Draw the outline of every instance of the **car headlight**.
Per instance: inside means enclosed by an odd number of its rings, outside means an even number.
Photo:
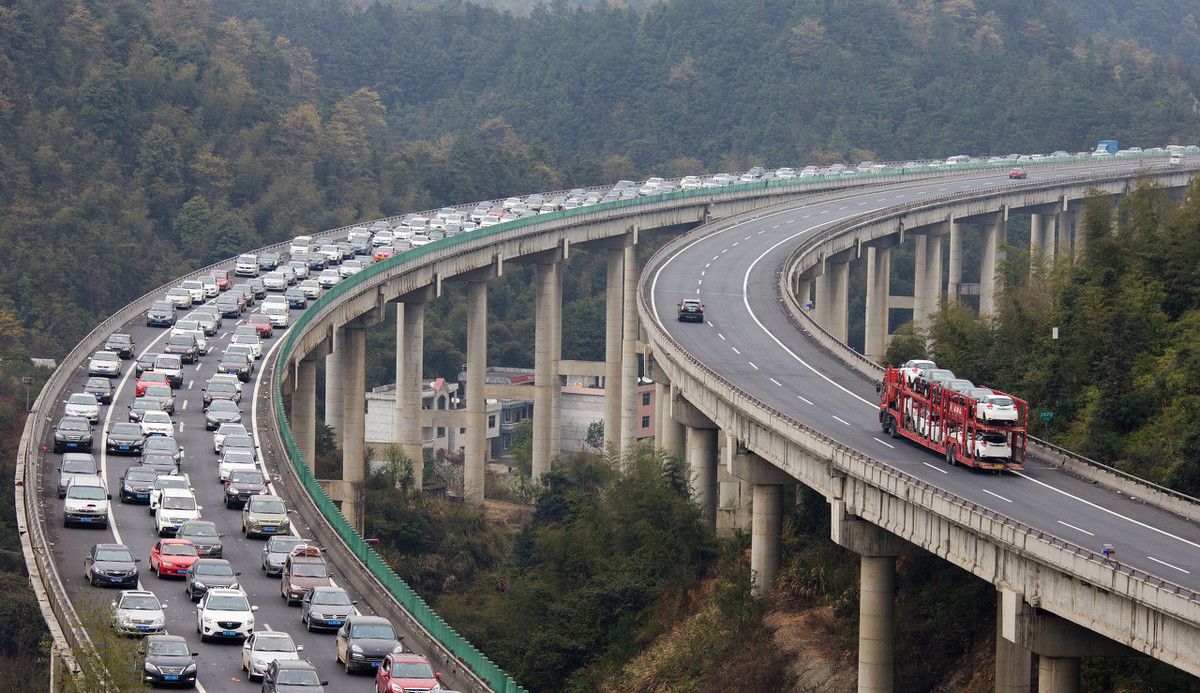
[[[253,616],[251,615],[245,620],[245,624],[248,626],[253,627],[255,624],[255,620]]]
[[[156,674],[160,673],[159,668],[154,664],[150,662],[144,662],[144,669],[147,673]]]
[[[186,666],[183,672],[185,674],[191,673],[196,671],[197,667],[195,663],[192,663]]]
[[[392,653],[403,653],[404,651],[402,644],[398,643],[397,644],[394,648],[393,647]]]
[[[203,625],[211,627],[215,627],[216,623],[215,619],[208,616],[203,616],[202,621]]]
[[[240,589],[239,583],[236,580],[229,585],[230,590],[231,589]]]
[[[193,581],[193,587],[201,589],[207,589],[207,587],[203,582],[197,581]]]
[[[163,567],[175,567],[175,564],[173,562],[164,560],[160,560],[160,565]]]
[[[352,652],[361,654],[363,652],[362,647],[356,644],[352,644],[350,648]]]

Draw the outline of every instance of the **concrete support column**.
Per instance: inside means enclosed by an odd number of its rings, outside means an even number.
[[[848,339],[849,260],[828,262],[826,270],[829,277],[829,303],[827,307],[828,325],[826,329],[836,338],[845,344]]]
[[[342,332],[343,357],[341,361],[343,381],[343,410],[342,475],[345,491],[342,504],[343,515],[358,529],[362,528],[362,509],[358,507],[359,490],[365,478],[366,465],[365,454],[365,353],[366,336],[364,327],[347,325],[336,331]]]
[[[1055,255],[1055,230],[1054,225],[1055,215],[1035,213],[1030,215],[1030,250],[1031,258],[1040,257],[1047,263],[1051,262]]]
[[[623,319],[621,359],[621,442],[622,450],[628,449],[637,442],[638,420],[638,363],[636,345],[638,334],[638,319],[636,305],[638,270],[635,247],[631,245],[624,248],[624,287],[622,305],[622,315]]]
[[[989,219],[985,220],[982,225],[983,239],[980,268],[979,310],[981,318],[993,315],[995,310],[995,286],[997,270],[1003,254],[1002,246],[1004,242],[1007,221],[1005,212],[1002,210]]]
[[[957,303],[959,299],[959,292],[962,281],[962,238],[960,226],[952,217],[947,223],[949,230],[949,252],[947,297],[949,301]]]
[[[415,488],[421,489],[423,485],[423,440],[421,424],[423,377],[423,340],[424,304],[419,302],[396,304],[396,341],[395,364],[397,381],[394,409],[394,439],[412,465]]]
[[[557,330],[558,324],[554,311],[559,304],[557,294],[561,289],[558,281],[557,262],[536,264],[535,275],[535,353],[534,422],[532,453],[532,474],[535,481],[550,470],[555,434],[553,430],[554,391],[558,389],[559,382],[554,351],[557,341]]]
[[[687,463],[691,474],[691,482],[697,503],[700,509],[701,516],[709,527],[715,527],[717,496],[717,430],[688,426],[685,431]]]
[[[550,441],[550,454],[551,460],[561,454],[561,401],[562,389],[560,385],[562,346],[562,278],[564,270],[563,262],[557,262],[555,266],[553,285],[554,304],[552,308],[552,314],[554,318],[554,325],[553,329],[554,341],[551,353],[553,361],[552,370]]]
[[[314,469],[315,462],[316,430],[315,404],[317,363],[315,359],[306,358],[297,363],[296,380],[291,397],[291,426],[301,454],[310,471]]]
[[[1076,261],[1082,260],[1086,249],[1086,237],[1082,226],[1081,209],[1069,210],[1072,217],[1073,237],[1073,247],[1074,257]]]
[[[796,291],[797,301],[802,309],[811,301],[812,281],[810,277],[797,280]]]
[[[1058,212],[1056,219],[1058,248],[1055,253],[1069,259],[1073,258],[1074,220],[1074,213],[1069,209]]]
[[[659,440],[659,446],[677,459],[686,460],[686,435],[684,425],[674,419],[671,413],[673,396],[671,387],[669,383],[663,388],[666,403],[658,408],[658,427],[661,432],[661,436]]]
[[[914,288],[914,320],[921,328],[927,328],[932,314],[937,311],[940,301],[942,277],[942,247],[940,235],[920,234],[915,237]]]
[[[343,343],[341,330],[335,329],[333,333],[331,353],[325,357],[325,392],[324,421],[331,428],[335,444],[341,448],[342,442],[343,414],[343,377],[342,373]]]
[[[1078,693],[1080,689],[1081,658],[1077,657],[1054,657],[1043,655],[1039,655],[1038,693]]]
[[[818,325],[827,330],[830,328],[830,321],[829,310],[831,286],[830,276],[827,269],[815,277],[814,286],[815,284],[814,311],[813,317]]]
[[[487,352],[487,281],[469,281],[467,296],[467,348],[466,399],[467,439],[465,447],[464,474],[464,496],[467,502],[481,504],[484,499],[484,493],[487,435],[486,403],[485,392]]]
[[[867,247],[867,272],[864,354],[873,361],[881,363],[887,346],[889,307],[890,281],[890,247]]]
[[[1032,653],[1027,649],[1016,644],[1003,636],[1003,605],[1001,595],[997,592],[997,624],[995,662],[995,693],[1031,693],[1032,669]]]
[[[894,684],[894,616],[895,584],[895,557],[862,555],[860,561],[860,597],[858,691],[863,692],[892,692]]]
[[[782,519],[782,499],[783,485],[755,484],[752,488],[752,498],[751,569],[754,593],[760,596],[764,596],[769,593],[779,568]]]
[[[613,444],[617,449],[621,449],[622,355],[624,272],[624,251],[620,249],[609,249],[607,259],[606,296],[605,394],[604,440],[606,445]]]

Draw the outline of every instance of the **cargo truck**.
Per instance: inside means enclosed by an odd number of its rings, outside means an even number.
[[[944,457],[948,464],[996,471],[1018,471],[1023,469],[1026,451],[1028,406],[1024,400],[993,390],[978,387],[971,391],[976,397],[941,386],[938,382],[921,383],[904,377],[902,369],[889,367],[879,388],[880,400],[879,419],[883,432],[894,438],[906,438]]]
[[[1103,151],[1109,154],[1115,155],[1119,149],[1117,140],[1100,140],[1097,144],[1095,151],[1099,152]]]

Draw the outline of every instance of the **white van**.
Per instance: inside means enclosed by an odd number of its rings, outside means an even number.
[[[294,238],[291,242],[289,252],[293,255],[300,253],[306,253],[310,251],[310,248],[313,244],[313,237],[306,235],[302,235]]]
[[[238,257],[235,267],[235,272],[236,276],[253,277],[258,276],[259,270],[259,263],[257,255],[253,254],[243,254]]]
[[[970,157],[966,155],[956,155],[954,156],[948,157],[945,163],[947,165],[952,165],[965,164],[970,162]]]

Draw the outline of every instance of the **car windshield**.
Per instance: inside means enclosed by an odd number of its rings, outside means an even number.
[[[190,656],[189,645],[184,641],[170,640],[166,641],[150,642],[147,649],[148,655],[167,656]]]
[[[228,382],[216,382],[208,384],[207,391],[214,393],[233,393],[237,391],[236,386]]]
[[[152,423],[171,424],[171,417],[166,412],[159,410],[160,411],[151,410],[144,413],[143,421],[147,423]]]
[[[162,411],[162,403],[155,399],[136,399],[131,406],[131,409],[142,411]]]
[[[109,352],[98,352],[94,355],[93,359],[97,361],[118,361],[119,357],[115,353]]]
[[[180,369],[182,362],[178,356],[170,355],[162,355],[155,359],[155,367],[157,368]]]
[[[185,346],[190,346],[193,344],[194,338],[189,335],[183,335],[181,334],[168,338],[168,345]]]
[[[151,307],[151,311],[160,312],[169,312],[174,310],[173,304],[165,301],[155,301]]]
[[[150,466],[175,466],[175,461],[172,455],[166,454],[152,454],[144,457],[143,464]]]
[[[283,502],[278,500],[267,500],[259,498],[255,498],[251,502],[250,512],[269,514],[285,514],[285,509]]]
[[[156,486],[159,490],[170,488],[188,488],[188,482],[181,477],[169,476],[160,476],[156,478]]]
[[[301,538],[285,537],[274,537],[268,542],[267,549],[269,553],[290,553],[291,549],[295,546],[306,544],[307,540]]]
[[[193,498],[185,496],[167,496],[162,500],[161,507],[165,509],[176,510],[195,510],[196,503]]]
[[[127,482],[153,482],[153,481],[157,475],[154,471],[150,470],[130,469],[125,476]]]
[[[259,484],[264,484],[264,478],[261,472],[241,471],[232,472],[231,479],[232,483]]]
[[[150,397],[168,398],[173,397],[172,389],[167,386],[157,385],[159,386],[151,386],[146,388],[145,396]]]
[[[107,378],[99,377],[92,377],[87,380],[86,387],[102,387],[106,389],[110,388],[110,383]]]
[[[346,593],[339,590],[340,591],[325,591],[315,592],[311,600],[313,604],[339,606],[351,606],[351,601]]]
[[[162,545],[160,552],[162,555],[183,556],[196,556],[197,552],[194,546],[189,543],[170,543]]]
[[[85,419],[77,418],[65,418],[60,421],[59,428],[61,430],[78,431],[89,430],[90,426]]]
[[[210,563],[198,562],[194,567],[194,573],[199,574],[226,577],[232,577],[234,572],[231,566],[225,563]]]
[[[315,671],[300,669],[281,669],[276,678],[276,683],[284,685],[309,686],[320,686],[320,680]]]
[[[421,662],[397,662],[392,664],[391,675],[397,678],[420,679],[430,679],[434,678],[432,669],[427,663]]]
[[[173,454],[178,450],[177,445],[173,439],[163,437],[161,438],[153,438],[147,442],[146,447],[147,450],[159,451],[168,454]],[[132,425],[136,427],[137,424]],[[139,427],[138,431],[141,432]]]
[[[84,500],[105,500],[108,494],[104,488],[96,486],[74,486],[68,491],[68,496],[73,499]]]
[[[161,606],[157,598],[153,595],[127,595],[121,601],[120,608],[124,609],[141,610],[160,610]]]
[[[254,649],[259,651],[274,652],[295,652],[295,646],[290,637],[283,635],[268,635],[260,634],[256,640]]]
[[[180,529],[180,533],[198,537],[217,537],[218,533],[214,525],[208,524],[189,524]]]
[[[1008,407],[1013,406],[1013,400],[1008,397],[992,397],[988,399],[988,404],[1001,407]]]
[[[986,434],[982,436],[983,440],[990,444],[997,444],[1002,445],[1007,443],[1005,436],[1001,434],[992,433],[990,434]]]
[[[380,623],[368,623],[364,624],[354,624],[351,629],[350,636],[354,638],[377,639],[381,639],[390,640],[395,639],[394,630],[390,624]]]
[[[254,454],[244,449],[237,448],[226,451],[224,455],[224,461],[231,464],[236,464],[251,465],[255,464]]]
[[[93,462],[83,459],[69,459],[64,461],[61,470],[63,473],[76,474],[92,474],[96,473],[96,468]]]
[[[230,448],[253,448],[254,444],[252,438],[247,435],[228,435],[225,440],[225,445]]]
[[[209,411],[218,413],[235,412],[233,413],[239,412],[239,408],[237,404],[229,400],[215,400],[209,407]]]
[[[74,394],[69,397],[68,402],[69,404],[82,405],[93,405],[97,404],[94,395],[86,394]]]
[[[322,578],[328,576],[327,569],[324,563],[317,563],[304,563],[294,564],[292,568],[292,575],[298,577]]]
[[[132,562],[132,557],[130,553],[127,549],[119,548],[103,548],[97,550],[95,557],[95,561],[116,562]]]
[[[239,595],[215,595],[210,597],[207,606],[208,609],[225,611],[250,611],[247,599],[243,596]]]

